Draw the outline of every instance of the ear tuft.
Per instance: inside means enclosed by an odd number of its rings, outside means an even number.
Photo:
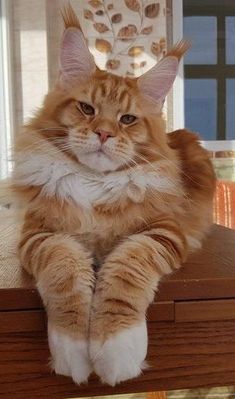
[[[143,94],[151,98],[154,102],[162,104],[165,98],[172,86],[177,75],[178,70],[179,62],[181,58],[190,46],[190,41],[182,40],[171,49],[157,64],[138,79],[138,85]]]
[[[65,29],[67,29],[71,27],[73,27],[81,30],[81,28],[80,23],[76,14],[70,3],[62,8],[61,13],[63,20]]]
[[[180,62],[180,60],[186,52],[190,49],[191,45],[191,42],[192,41],[183,39],[177,43],[167,52],[166,56],[175,56]]]

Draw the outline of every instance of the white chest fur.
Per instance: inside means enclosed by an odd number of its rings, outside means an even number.
[[[105,203],[112,203],[128,197],[134,202],[142,202],[145,196],[146,190],[153,190],[162,193],[167,193],[175,195],[179,195],[176,182],[163,174],[160,163],[149,170],[141,166],[132,169],[128,171],[111,172],[106,174],[96,173],[74,162],[65,156],[58,158],[49,157],[43,154],[36,154],[22,153],[18,158],[13,177],[16,184],[20,184],[32,186],[42,186],[42,195],[55,196],[63,200],[71,200],[80,206],[86,208]]]

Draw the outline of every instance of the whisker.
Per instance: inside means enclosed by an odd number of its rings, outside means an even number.
[[[164,193],[160,193],[157,189],[153,189],[153,187],[149,186],[148,189],[148,193],[155,199],[161,200],[161,201],[165,198],[165,194]],[[132,159],[129,160],[132,161],[133,161],[135,165],[135,166],[139,167],[139,164],[137,163]],[[134,174],[137,174],[138,173],[138,169],[135,169],[131,168],[134,170]]]
[[[35,141],[28,145],[24,147],[24,151],[26,149],[36,148],[40,148],[41,147],[37,147],[39,143],[40,144],[43,146],[47,147],[47,139],[40,138],[40,139]],[[50,138],[52,142],[60,144],[65,142],[65,139],[60,137],[53,137],[55,138]],[[14,147],[12,147],[11,150],[12,151],[14,152]],[[51,146],[50,148],[52,148]]]
[[[158,151],[143,145],[143,147],[147,148],[150,151],[158,155],[159,155],[166,160],[171,164],[182,174],[194,183],[201,187],[205,187],[205,185],[203,185],[196,181],[190,176],[183,171],[177,164],[177,163],[167,157],[160,152]]]
[[[45,144],[46,143],[40,143],[42,144],[41,146],[37,146],[36,149],[38,150],[40,149],[41,154],[46,155],[52,155],[50,156],[56,155],[64,151],[66,151],[71,150],[71,146],[68,143],[60,144],[60,147],[52,147],[48,148]],[[24,148],[24,151],[29,152],[30,149],[35,148],[35,147],[36,146],[32,145]],[[12,160],[13,160],[19,156],[19,154],[16,154],[16,156],[13,155]],[[33,153],[32,154],[33,156]]]
[[[154,167],[151,162],[146,159],[145,157],[141,156],[138,154],[135,155],[138,157],[148,164],[149,164],[150,168],[151,166],[153,170],[157,172],[158,172],[158,169],[154,168]],[[184,198],[190,202],[191,200],[189,196],[185,191],[183,194]],[[171,181],[173,183],[174,183],[174,179],[170,178],[170,176],[167,176],[170,182]],[[164,199],[164,194],[163,197]],[[180,168],[179,169],[180,171]]]
[[[37,132],[44,131],[60,131],[60,130],[65,132],[69,132],[69,129],[62,127],[47,127],[45,128],[41,128],[36,130]]]

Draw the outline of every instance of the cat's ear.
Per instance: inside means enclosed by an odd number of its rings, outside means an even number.
[[[190,46],[190,42],[186,41],[181,41],[168,52],[165,57],[161,60],[152,68],[144,74],[138,79],[138,84],[139,88],[143,94],[151,98],[154,102],[159,103],[163,103],[165,98],[172,86],[176,77],[178,70],[179,62],[181,58]]]
[[[77,78],[83,79],[88,77],[95,71],[96,67],[93,57],[89,51],[84,37],[80,29],[72,27],[65,30],[62,40],[60,52],[60,79],[63,81],[68,82],[72,81]]]
[[[80,28],[79,22],[77,18],[75,13],[70,5],[63,10],[62,15],[64,20],[65,30],[62,39],[60,50],[60,81],[65,83],[69,83],[77,79],[86,79],[95,71],[96,67],[93,57],[89,51],[83,34]]]

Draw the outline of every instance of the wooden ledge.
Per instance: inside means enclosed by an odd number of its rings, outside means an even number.
[[[235,231],[215,224],[203,244],[203,248],[190,256],[181,269],[164,279],[161,283],[154,302],[150,309],[149,313],[150,321],[155,320],[161,320],[160,315],[156,314],[155,309],[161,311],[161,305],[164,313],[168,313],[162,320],[168,320],[172,318],[169,304],[178,301],[218,299],[235,298]],[[23,271],[19,264],[12,263],[1,273],[0,290],[0,311],[12,310],[43,309],[42,303],[33,281],[29,275]]]
[[[49,353],[46,334],[46,317],[41,301],[31,278],[23,272],[17,263],[12,262],[6,270],[1,270],[0,296],[0,397],[7,399],[23,399],[24,397],[60,399],[134,392],[140,392],[210,386],[233,385],[235,378],[235,232],[220,226],[213,226],[210,234],[204,243],[203,249],[192,255],[182,269],[167,278],[161,283],[159,292],[148,313],[148,326],[149,346],[147,360],[150,366],[139,378],[118,385],[114,388],[102,385],[94,375],[87,385],[76,386],[70,378],[55,375],[50,372],[48,365]]]
[[[172,321],[177,322],[184,321],[229,320],[235,318],[235,231],[214,224],[201,250],[190,256],[187,262],[182,268],[162,281],[154,302],[148,310],[147,318],[149,322]],[[19,265],[12,262],[7,269],[3,271],[3,277],[0,282],[0,332],[5,332],[41,331],[45,329],[45,314],[40,296],[34,286],[34,282],[31,278]],[[15,313],[7,313],[10,311]]]

